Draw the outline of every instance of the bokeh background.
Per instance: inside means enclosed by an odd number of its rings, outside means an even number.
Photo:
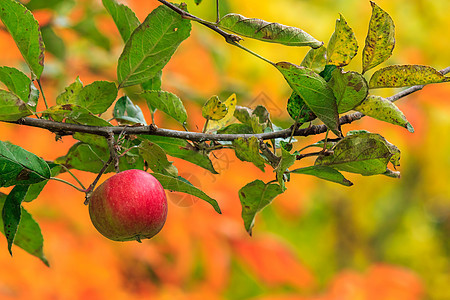
[[[275,175],[268,168],[264,174],[251,164],[239,161],[230,150],[219,152],[212,159],[220,175],[213,176],[202,169],[175,159],[180,174],[218,200],[223,212],[220,216],[208,205],[191,197],[169,192],[169,213],[166,225],[158,236],[141,244],[112,242],[100,235],[91,224],[82,194],[59,182],[50,182],[38,198],[24,206],[40,224],[45,241],[44,250],[52,267],[48,268],[40,261],[14,246],[12,258],[8,253],[5,239],[0,238],[0,299],[216,299],[383,300],[450,299],[450,126],[450,84],[436,84],[397,102],[417,131],[411,135],[405,129],[367,118],[345,127],[344,131],[361,128],[382,134],[402,150],[401,180],[380,176],[365,177],[347,174],[356,185],[348,188],[302,175],[292,176],[288,189],[258,216],[252,238],[246,234],[240,216],[239,189],[253,179],[272,180]],[[219,35],[194,23],[191,37],[183,43],[163,72],[163,88],[178,94],[188,109],[190,130],[202,130],[201,104],[216,93],[224,98],[234,92],[238,95],[238,104],[254,107],[260,103],[268,107],[275,124],[288,127],[290,123],[284,106],[291,91],[280,74],[271,66],[225,43]],[[49,102],[53,104],[57,95],[78,76],[86,85],[95,80],[115,80],[116,63],[123,46],[115,26],[98,1],[48,1],[59,5],[58,10],[36,7],[34,12],[42,27],[49,23],[65,44],[65,52],[48,53],[42,82]],[[422,64],[441,69],[450,65],[449,0],[378,0],[377,4],[390,14],[396,25],[396,49],[386,64]],[[327,43],[339,13],[343,14],[355,33],[362,50],[371,12],[369,0],[309,0],[249,1],[221,0],[221,14],[232,12],[299,27]],[[69,136],[56,141],[53,134],[39,129],[0,123],[0,139],[10,141],[46,159],[54,159],[65,154],[75,141]],[[244,45],[273,61],[300,63],[308,49],[289,47],[245,40]],[[27,70],[13,41],[5,31],[0,30],[0,65],[14,66]],[[187,4],[191,12],[205,19],[215,20],[214,0],[206,0],[198,7],[190,0]],[[152,0],[130,0],[126,2],[142,20],[159,2]],[[100,30],[84,37],[69,27],[87,18]],[[157,126],[180,129],[178,125],[157,113]],[[360,52],[346,69],[361,71],[361,56]],[[87,186],[94,178],[94,174],[75,172]],[[299,140],[299,148],[324,137],[312,137]],[[375,90],[381,96],[391,96],[397,90]],[[149,121],[149,112],[144,102],[136,99]]]

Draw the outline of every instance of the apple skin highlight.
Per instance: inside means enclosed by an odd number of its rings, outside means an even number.
[[[148,239],[156,235],[164,226],[167,216],[168,205],[166,195],[162,186],[158,180],[150,174],[144,171],[132,169],[121,172],[109,178],[96,189],[94,191],[89,201],[89,212],[91,220],[95,228],[104,236],[109,239],[116,241],[126,241]]]

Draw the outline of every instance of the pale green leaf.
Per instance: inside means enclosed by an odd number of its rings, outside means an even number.
[[[91,112],[95,114],[100,114],[106,111],[110,107],[117,97],[118,91],[115,83],[106,81],[96,81],[83,87],[79,93],[75,103],[76,104],[87,109]]]
[[[168,161],[165,151],[158,145],[147,140],[143,140],[139,146],[139,153],[147,163],[148,167],[155,172],[174,177],[178,177],[178,172],[177,168],[173,164],[173,163]]]
[[[301,66],[308,68],[312,70],[317,73],[320,73],[325,68],[326,62],[326,55],[327,49],[324,45],[320,47],[314,50],[314,48],[310,49],[304,58],[300,65]]]
[[[267,42],[277,43],[289,46],[309,46],[313,48],[317,48],[323,45],[323,42],[317,40],[301,29],[284,25],[277,23],[270,23],[260,19],[248,18],[238,14],[230,13],[221,18],[218,24],[218,26],[224,29],[235,33],[239,35]]]
[[[30,94],[30,87],[32,83],[30,79],[22,72],[17,69],[9,67],[3,66],[5,67],[0,67],[0,81],[13,93],[19,97],[22,101],[27,102]]]
[[[119,98],[115,105],[113,112],[113,117],[121,123],[128,124],[140,124],[147,125],[144,117],[142,111],[139,106],[134,104],[127,96],[122,96],[124,97]]]
[[[402,112],[398,108],[395,104],[388,100],[379,96],[370,95],[359,105],[353,109],[373,118],[406,128],[409,132],[414,132],[414,128],[408,121]]]
[[[29,106],[16,95],[8,91],[0,90],[0,121],[15,121],[19,119],[33,114],[33,110],[35,110],[35,107],[33,108]]]
[[[60,105],[67,104],[76,104],[78,97],[79,94],[83,88],[83,84],[80,79],[78,76],[75,81],[64,89],[66,90],[56,97],[56,103]]]

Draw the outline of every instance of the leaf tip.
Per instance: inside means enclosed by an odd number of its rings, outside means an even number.
[[[408,122],[405,127],[410,133],[414,133],[414,131],[415,131],[413,126]]]

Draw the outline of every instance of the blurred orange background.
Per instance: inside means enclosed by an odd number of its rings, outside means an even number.
[[[257,217],[252,237],[248,236],[243,226],[238,190],[247,183],[256,179],[270,182],[275,176],[268,168],[265,174],[251,164],[239,161],[230,150],[225,150],[210,157],[220,175],[213,175],[191,164],[174,159],[181,175],[200,187],[219,202],[224,214],[218,216],[208,204],[192,197],[168,192],[169,213],[166,225],[159,235],[142,243],[109,241],[98,233],[91,224],[83,194],[59,182],[49,182],[37,200],[23,205],[41,226],[44,239],[44,251],[50,263],[50,268],[17,247],[13,247],[14,256],[10,258],[5,238],[0,241],[0,299],[216,299],[383,300],[450,299],[450,155],[450,84],[436,84],[397,102],[417,131],[412,135],[404,129],[367,118],[345,127],[345,131],[358,128],[380,133],[402,150],[401,180],[382,176],[364,177],[346,173],[355,186],[347,188],[302,175],[292,176],[285,193],[281,195]],[[182,44],[163,72],[163,88],[179,95],[187,107],[190,130],[200,131],[203,125],[200,106],[212,95],[217,94],[224,98],[236,91],[239,105],[266,104],[276,125],[290,126],[285,107],[290,91],[282,76],[271,66],[224,42],[223,38],[198,24],[193,24],[191,37]],[[67,50],[66,61],[60,61],[48,53],[42,81],[49,104],[54,104],[56,96],[79,75],[85,85],[97,80],[116,80],[115,69],[123,44],[113,22],[103,9],[100,1],[77,1],[62,17],[45,8],[34,12],[41,25],[56,21],[55,31],[65,40]],[[391,15],[396,25],[396,47],[393,55],[385,64],[425,64],[440,69],[450,66],[449,12],[450,2],[446,0],[378,0],[377,4]],[[369,1],[353,0],[304,0],[256,1],[221,0],[221,14],[232,12],[298,27],[326,43],[334,30],[335,20],[341,12],[355,32],[361,52],[371,12]],[[64,155],[75,141],[70,136],[56,142],[54,134],[36,128],[0,123],[0,140],[9,141],[48,160]],[[300,63],[308,49],[244,40],[244,45],[272,61]],[[99,11],[94,20],[102,33],[111,40],[111,51],[103,49],[63,26],[81,20],[87,11]],[[27,71],[19,52],[7,32],[0,30],[0,65],[15,66]],[[198,7],[191,1],[187,2],[190,12],[207,20],[215,20],[214,0],[204,0]],[[141,21],[158,5],[157,1],[124,1],[134,10]],[[155,120],[159,127],[182,129],[158,112]],[[95,179],[95,174],[74,171],[86,186]],[[360,52],[346,69],[361,71]],[[323,138],[318,136],[300,139],[299,147]],[[381,96],[391,96],[397,90],[375,90]],[[140,104],[148,121],[151,115],[142,100]],[[42,98],[37,111],[44,110]],[[61,178],[73,180],[64,173]]]

